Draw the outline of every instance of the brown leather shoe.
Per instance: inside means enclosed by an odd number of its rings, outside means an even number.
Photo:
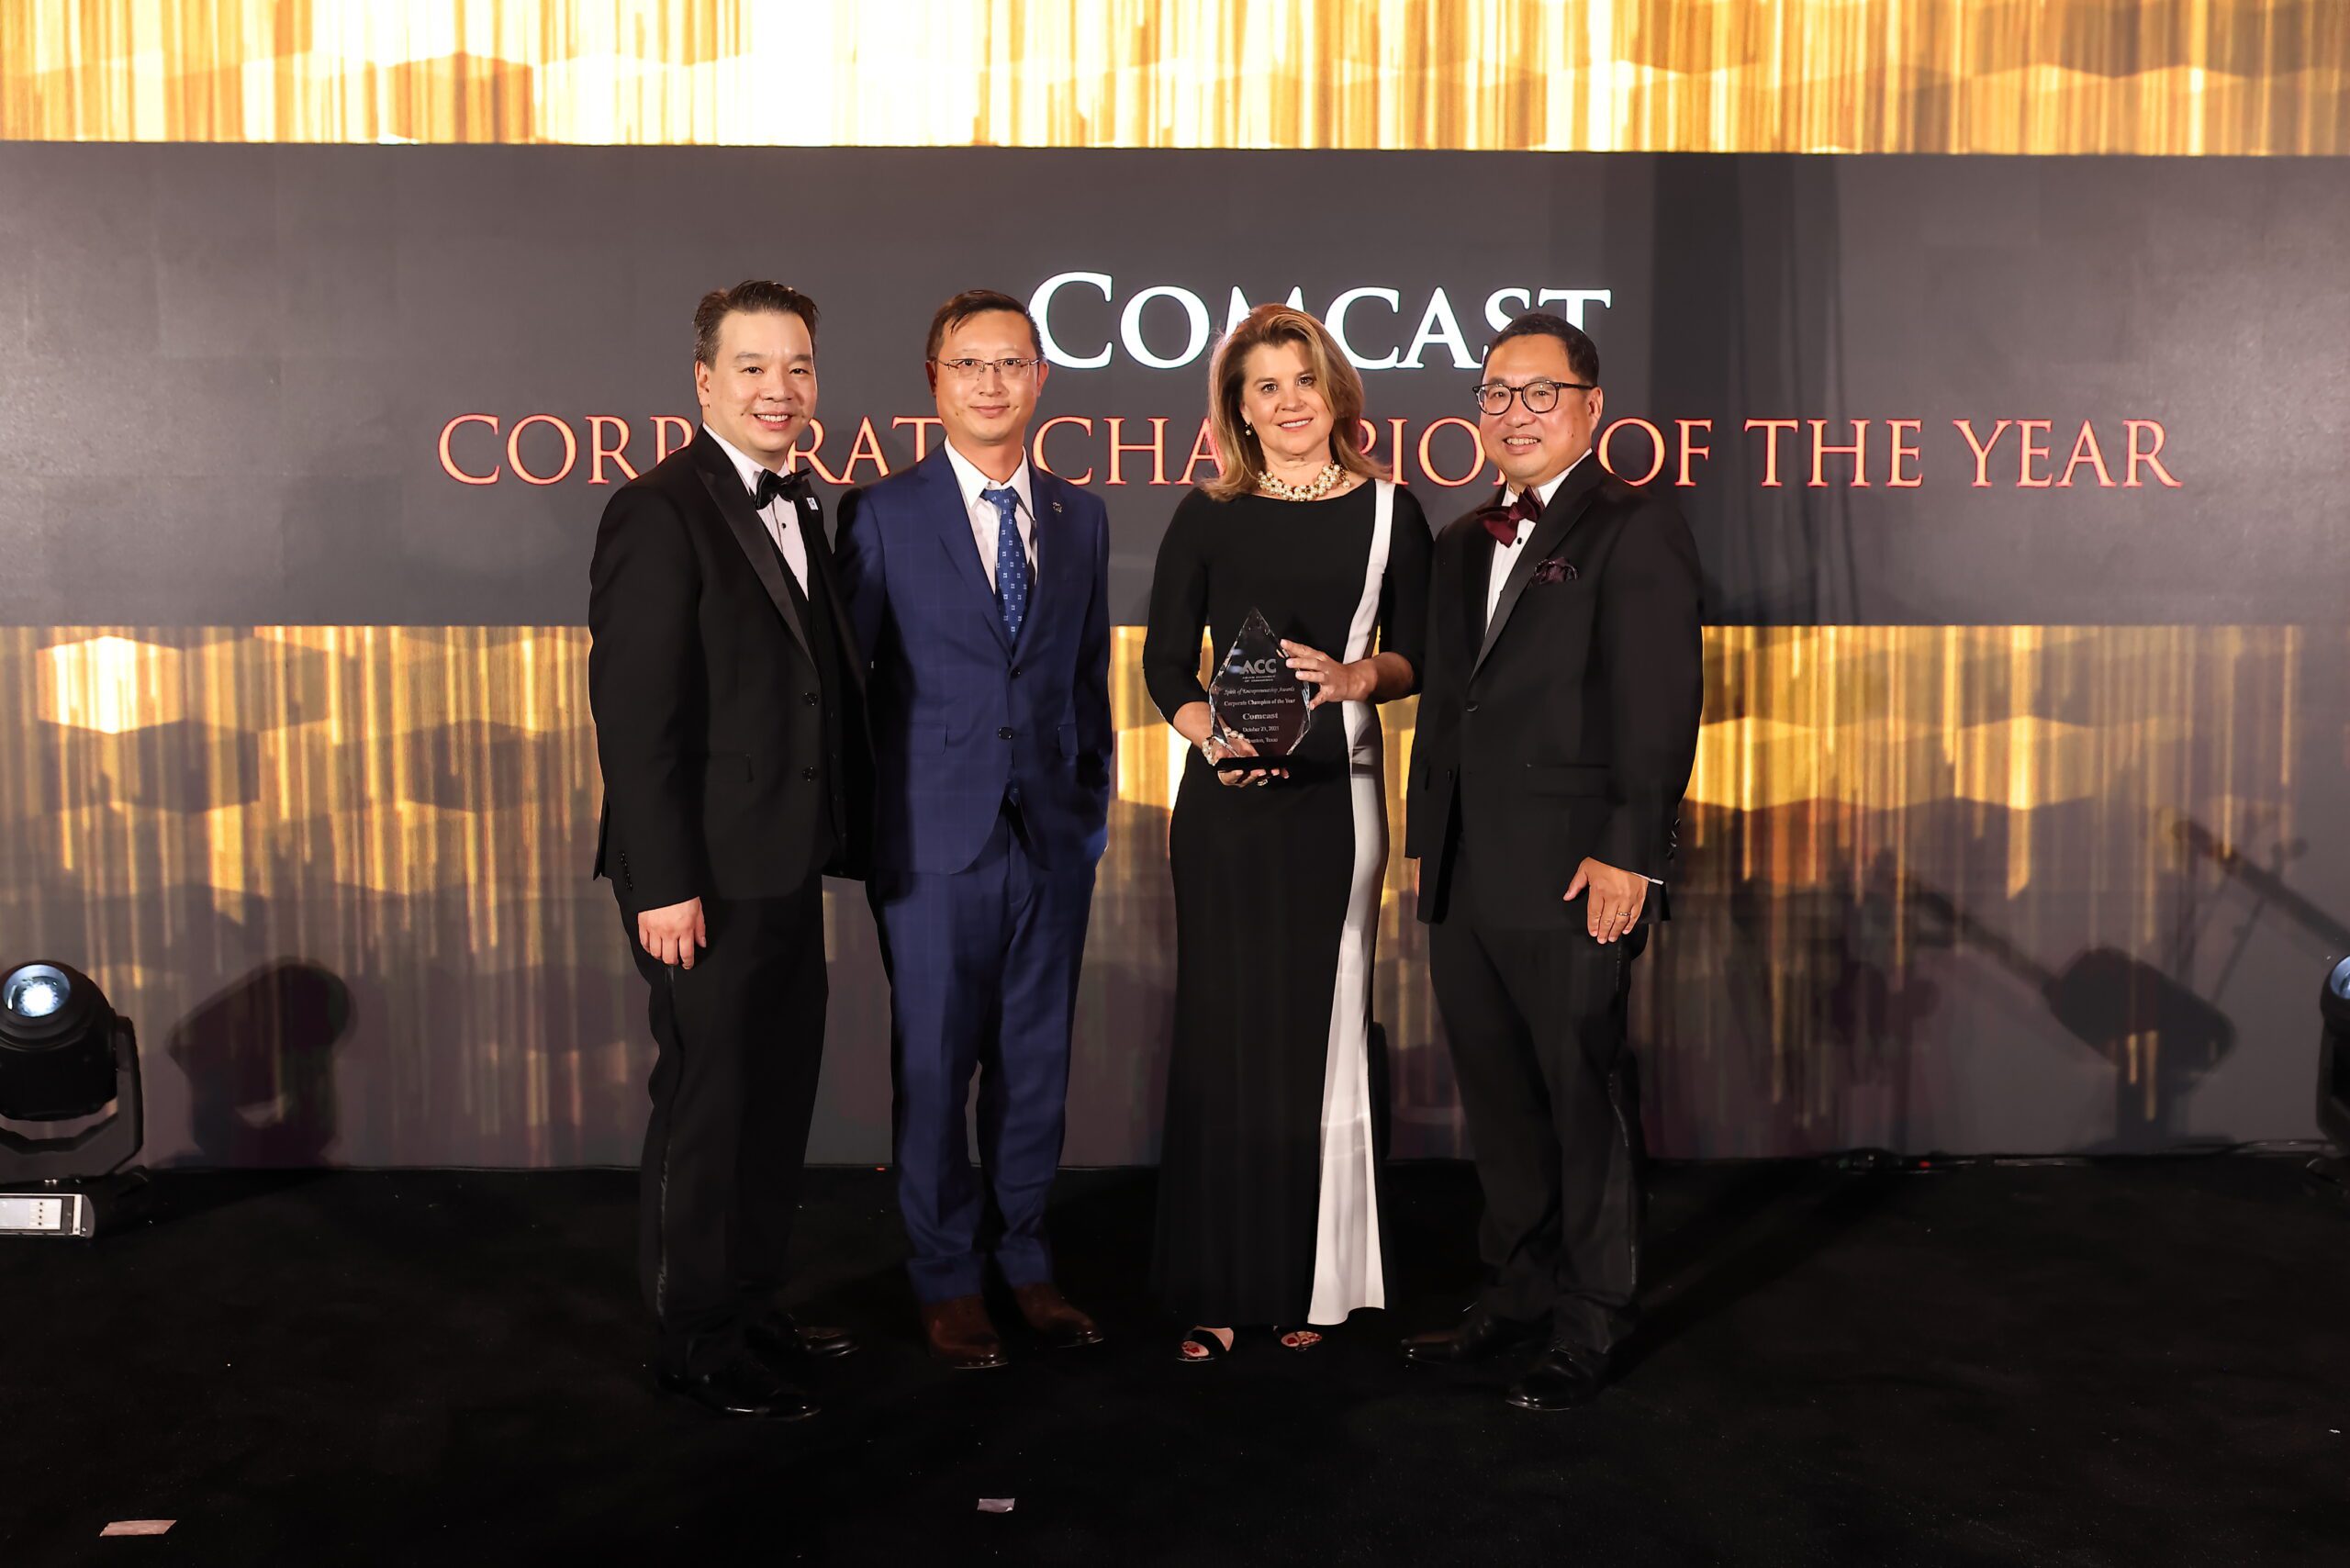
[[[921,1314],[929,1348],[935,1358],[953,1370],[989,1370],[1008,1365],[1002,1343],[979,1294],[972,1294],[922,1305]]]
[[[1052,1282],[1041,1282],[1013,1288],[1013,1295],[1028,1325],[1050,1347],[1061,1350],[1102,1344],[1103,1337],[1090,1316],[1073,1305]]]

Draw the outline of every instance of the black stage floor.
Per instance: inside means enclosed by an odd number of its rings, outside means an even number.
[[[867,1170],[817,1174],[805,1224],[812,1315],[864,1328],[869,1347],[819,1385],[826,1413],[797,1427],[722,1423],[649,1392],[631,1259],[632,1178],[617,1172],[172,1175],[159,1178],[148,1222],[92,1242],[0,1245],[0,1562],[298,1564],[506,1562],[1375,1563],[2344,1564],[2350,1542],[2350,1215],[2304,1193],[2295,1160],[2214,1158],[2085,1167],[1975,1167],[1919,1174],[1760,1164],[1660,1170],[1649,1254],[1652,1306],[1644,1357],[1598,1405],[1543,1417],[1505,1406],[1501,1373],[1442,1374],[1398,1364],[1396,1333],[1445,1317],[1472,1277],[1473,1179],[1459,1166],[1406,1166],[1394,1174],[1395,1310],[1359,1317],[1308,1358],[1256,1340],[1222,1365],[1182,1367],[1141,1291],[1153,1183],[1147,1172],[1069,1172],[1058,1189],[1063,1282],[1104,1319],[1113,1342],[978,1374],[934,1371],[913,1333],[886,1176]],[[108,1521],[176,1518],[162,1540],[99,1539]]]

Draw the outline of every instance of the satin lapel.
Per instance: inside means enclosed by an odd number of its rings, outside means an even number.
[[[784,567],[775,543],[751,505],[751,501],[725,453],[705,435],[698,435],[693,447],[698,475],[793,638],[813,657],[803,625],[783,578]]]
[[[1034,519],[1038,560],[1029,608],[1022,625],[1021,644],[1027,643],[1041,608],[1056,615],[1063,606],[1083,604],[1082,554],[1073,521],[1064,510],[1058,482],[1042,475],[1032,465],[1030,471],[1030,489],[1035,514]]]
[[[1472,676],[1481,668],[1531,579],[1536,564],[1553,555],[1593,501],[1603,473],[1595,454],[1584,460],[1553,497],[1512,566],[1485,631],[1471,672]]]
[[[804,538],[808,545],[816,590],[823,594],[835,627],[840,629],[845,667],[848,670],[852,684],[862,693],[866,683],[866,672],[851,629],[854,623],[839,591],[832,551],[820,502],[811,494],[800,513],[805,529]]]
[[[1460,617],[1459,636],[1455,644],[1460,655],[1475,661],[1483,640],[1485,622],[1486,597],[1494,543],[1487,531],[1478,524],[1464,532],[1457,550],[1461,563],[1460,594],[1455,606]]]
[[[923,513],[933,521],[941,544],[978,600],[979,610],[1007,654],[1011,653],[1011,642],[1004,631],[994,594],[979,560],[969,516],[952,466],[942,450],[930,454],[915,471],[928,488],[922,503]]]

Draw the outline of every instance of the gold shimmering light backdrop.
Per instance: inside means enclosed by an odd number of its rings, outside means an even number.
[[[573,627],[0,630],[0,732],[25,738],[0,765],[0,914],[13,948],[74,957],[146,1027],[158,1126],[187,1121],[199,1156],[230,1163],[307,1155],[368,1162],[627,1160],[641,1111],[641,993],[607,895],[587,884],[599,793],[585,687],[588,635]],[[1676,1153],[1960,1144],[1975,1099],[2033,1095],[2052,1142],[2142,1142],[2178,1134],[2179,1097],[2237,1042],[2133,1028],[2125,1001],[2100,1038],[2052,1023],[2046,986],[2088,955],[2124,956],[2223,994],[2231,980],[2229,850],[2264,864],[2307,832],[2291,805],[2300,684],[2342,664],[2350,636],[2288,628],[1716,628],[1707,638],[1707,719],[1686,813],[1674,924],[1639,970],[1652,1124]],[[1127,1159],[1154,1140],[1173,966],[1164,838],[1177,752],[1141,693],[1139,631],[1122,630],[1114,653],[1118,794],[1084,973],[1069,1159]],[[854,886],[835,883],[827,910],[836,1001],[817,1154],[870,1158],[888,1128],[885,995],[869,920]],[[1399,1148],[1458,1153],[1459,1130],[1426,978],[1408,862],[1395,859],[1382,909],[1376,1011],[1392,1036]],[[294,957],[350,996],[337,1019],[285,1015],[280,966]],[[1392,814],[1413,730],[1407,703],[1389,711]],[[2183,933],[2177,910],[2213,905],[2219,927]],[[2010,1048],[1957,1051],[1950,1044],[2005,1030]]]
[[[2350,938],[2330,902],[2350,756],[2343,625],[2273,625],[2279,577],[2322,599],[2333,557],[2310,544],[2335,445],[2320,436],[2259,447],[2257,492],[2230,484],[2229,453],[2284,400],[2295,431],[2340,410],[2339,292],[2326,159],[2232,165],[2145,161],[2130,183],[1957,168],[1908,214],[1909,250],[1855,246],[1900,168],[1874,160],[1668,160],[1670,178],[1608,158],[1520,226],[1531,254],[1493,274],[1424,259],[1408,301],[1606,283],[1610,354],[1651,339],[1656,415],[1712,414],[1727,476],[1738,415],[1927,415],[1889,366],[1930,363],[1953,417],[2167,421],[2184,491],[1981,495],[1938,470],[1931,494],[1749,489],[1710,564],[1762,621],[2171,619],[2220,624],[1725,626],[1708,631],[1707,711],[1668,928],[1634,972],[1651,1132],[1671,1155],[1781,1154],[1836,1148],[2157,1148],[2189,1138],[2306,1134],[2311,983]],[[85,967],[142,1029],[152,1158],[230,1164],[631,1162],[644,1114],[644,999],[607,890],[587,879],[600,793],[577,627],[252,623],[464,619],[486,568],[580,586],[599,490],[464,492],[431,460],[432,432],[458,413],[553,427],[668,406],[636,332],[712,280],[631,294],[705,239],[636,254],[564,227],[567,191],[600,218],[661,170],[584,170],[580,153],[198,149],[15,148],[0,221],[1,524],[28,624],[0,629],[0,960],[49,956]],[[2320,155],[2350,152],[2350,2],[2065,0],[1361,0],[1327,4],[551,0],[0,0],[0,141],[1803,153]],[[1174,748],[1144,699],[1131,626],[1117,644],[1118,790],[1084,969],[1068,1159],[1103,1163],[1153,1157],[1171,1013],[1173,913],[1164,850]],[[813,1157],[871,1161],[888,1153],[887,991],[863,899],[845,883],[827,897],[834,1005]],[[1374,1007],[1391,1039],[1397,1151],[1464,1152],[1405,862],[1392,859]],[[90,355],[148,373],[174,410],[174,485],[137,484],[101,439],[117,409]],[[1191,391],[1124,402],[1071,375],[1065,412],[1197,416]],[[2197,356],[2184,330],[2256,271],[2222,354]],[[2055,584],[2034,551],[2042,523],[2109,573]],[[1123,285],[1233,286],[1127,257]],[[333,594],[381,540],[385,599]],[[1419,196],[1385,215],[1438,235],[1460,217]],[[1389,711],[1393,825],[1413,717]],[[1361,283],[1284,233],[1323,293]],[[770,172],[810,156],[726,152],[693,165]],[[1093,235],[1026,276],[1107,263]],[[1106,207],[1080,183],[1039,196],[1082,218]],[[558,237],[535,252],[504,230],[509,211]],[[487,612],[559,621],[575,599]],[[1910,577],[1963,588],[1919,610]],[[434,207],[436,180],[495,202]]]
[[[2064,153],[2320,154],[2350,151],[2350,7],[2327,0],[1334,0],[1281,5],[1226,0],[14,0],[0,8],[0,139],[566,143]]]

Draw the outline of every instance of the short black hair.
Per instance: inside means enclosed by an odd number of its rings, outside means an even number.
[[[1595,344],[1582,330],[1552,312],[1530,311],[1516,317],[1495,337],[1486,352],[1488,360],[1494,349],[1513,339],[1539,335],[1551,337],[1561,342],[1566,349],[1572,371],[1578,380],[1595,386],[1600,384],[1600,363]]]
[[[808,296],[782,283],[751,278],[728,288],[710,291],[699,303],[694,317],[696,362],[714,367],[721,327],[726,316],[740,312],[773,312],[795,315],[806,325],[813,349],[817,330],[817,307]]]
[[[1035,356],[1042,359],[1041,334],[1035,319],[1024,302],[1002,292],[989,289],[968,289],[955,295],[941,306],[933,318],[926,340],[924,360],[934,360],[946,332],[978,315],[1001,311],[1016,315],[1026,323]]]

